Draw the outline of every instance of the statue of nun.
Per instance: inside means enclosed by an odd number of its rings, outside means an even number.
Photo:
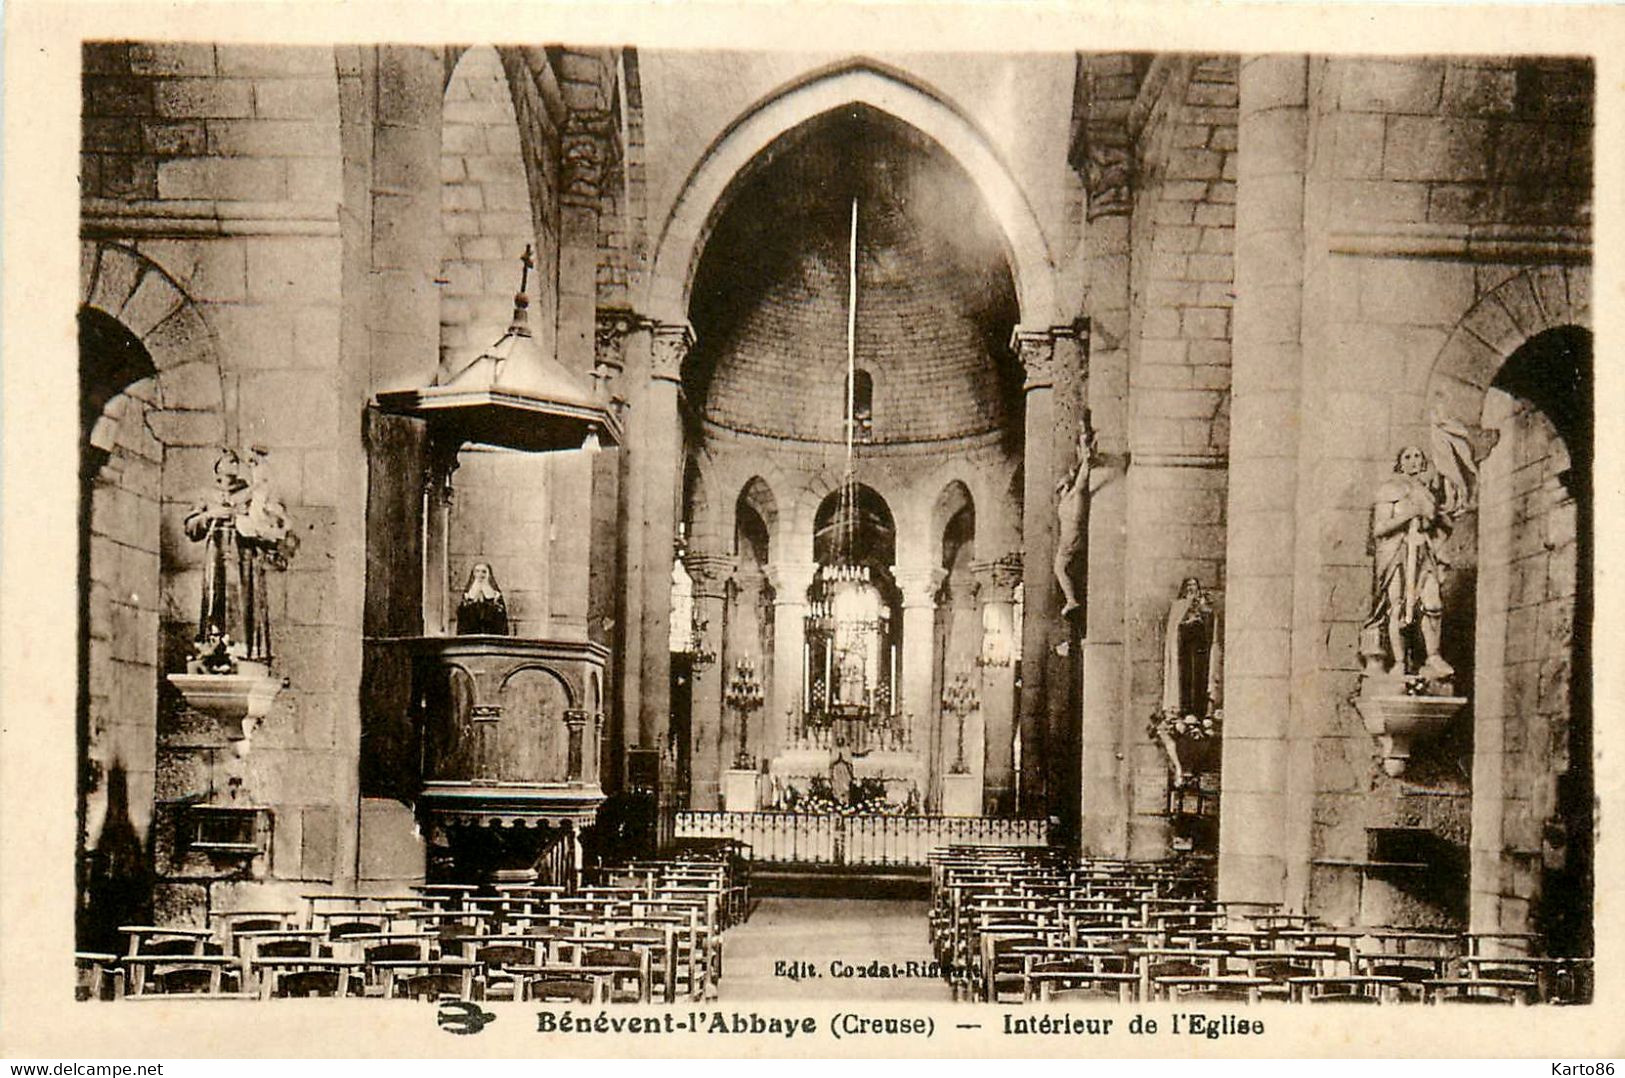
[[[489,563],[480,562],[473,566],[457,610],[457,635],[509,635],[509,623],[505,600]]]
[[[1214,598],[1195,577],[1186,577],[1168,611],[1164,644],[1164,676],[1161,709],[1164,716],[1179,718],[1192,715],[1198,720],[1204,719],[1220,706],[1222,677],[1220,618]]]

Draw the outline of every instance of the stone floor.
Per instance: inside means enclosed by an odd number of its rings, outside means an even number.
[[[748,921],[726,932],[723,939],[724,974],[719,985],[719,1001],[734,1003],[785,999],[949,1001],[952,995],[945,981],[925,968],[933,961],[927,935],[928,904],[920,901],[841,899],[761,898]],[[882,971],[896,974],[890,977],[862,976]],[[790,972],[806,974],[811,973],[795,980]]]

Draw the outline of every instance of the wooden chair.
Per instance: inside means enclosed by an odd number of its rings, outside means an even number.
[[[76,972],[76,999],[80,1001],[115,999],[119,993],[120,979],[117,974],[118,956],[109,953],[87,952],[75,952]]]
[[[301,969],[278,974],[273,977],[270,994],[274,998],[335,997],[361,995],[360,987],[349,970],[333,968],[323,969]]]
[[[361,964],[358,960],[343,958],[294,956],[284,957],[256,956],[251,965],[252,976],[259,987],[261,998],[281,998],[293,996],[362,996],[364,992]],[[324,977],[304,977],[308,972],[331,975]]]
[[[612,948],[587,948],[582,953],[582,968],[607,973],[608,1003],[650,1003],[650,954],[646,951],[616,947]]]
[[[241,961],[234,956],[191,954],[148,954],[128,955],[120,960],[125,976],[124,996],[128,997],[177,991],[219,993],[227,989],[228,978],[236,980]],[[181,970],[202,971],[178,975]],[[207,984],[206,988],[196,987],[200,980]]]
[[[223,990],[223,973],[220,965],[202,967],[185,965],[168,968],[154,969],[149,980],[150,991],[155,994],[216,994]]]
[[[1468,978],[1440,978],[1424,982],[1424,1001],[1435,1004],[1500,1005],[1531,1003],[1537,994],[1538,987],[1534,979],[1522,978],[1503,980],[1480,976]]]
[[[524,999],[537,1002],[593,1004],[599,1001],[599,983],[589,976],[576,976],[561,973],[540,975],[527,979],[522,988]]]
[[[430,972],[398,979],[393,982],[391,998],[403,998],[436,1002],[443,999],[467,1000],[472,997],[468,987],[469,975],[465,972]]]
[[[472,957],[482,970],[476,979],[476,989],[480,999],[520,999],[520,978],[510,967],[536,965],[538,957],[536,944],[530,943],[509,942],[489,944],[477,948]]]
[[[471,960],[384,960],[369,969],[382,975],[382,994],[384,998],[402,998],[435,1000],[446,998],[470,1000],[475,998],[474,977],[477,967]]]
[[[421,961],[427,958],[427,939],[416,940],[394,940],[366,946],[363,950],[363,961],[369,965],[383,961]]]
[[[1353,975],[1349,976],[1324,976],[1294,977],[1289,980],[1296,1001],[1314,1004],[1334,1004],[1377,1005],[1383,1003],[1385,994],[1401,983],[1398,978],[1376,975]]]

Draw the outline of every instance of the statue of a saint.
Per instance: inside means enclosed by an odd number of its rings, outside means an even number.
[[[246,507],[247,482],[243,479],[240,457],[228,448],[215,461],[213,487],[196,502],[183,521],[183,530],[190,540],[204,543],[203,583],[196,639],[200,646],[207,642],[212,650],[227,636],[240,644],[244,638],[243,627],[239,620],[242,610],[241,568],[235,523],[238,516]]]
[[[479,562],[472,567],[466,587],[457,609],[457,635],[509,635],[509,621],[505,600],[489,563]]]
[[[1441,547],[1451,530],[1451,521],[1443,510],[1448,496],[1444,482],[1421,447],[1405,446],[1397,454],[1392,476],[1379,486],[1373,500],[1370,537],[1374,556],[1374,582],[1371,612],[1364,627],[1362,648],[1369,653],[1384,646],[1394,675],[1416,674],[1428,679],[1448,679],[1455,671],[1439,654],[1443,607],[1443,575],[1447,567],[1441,556]],[[1412,640],[1413,630],[1421,637],[1420,659]]]
[[[1213,596],[1194,576],[1182,580],[1180,591],[1168,610],[1164,646],[1164,678],[1161,708],[1164,715],[1176,717],[1192,716],[1199,720],[1207,717],[1221,705],[1222,653],[1219,612]]]
[[[268,568],[283,569],[293,546],[285,507],[272,488],[263,449],[253,446],[247,459],[231,448],[223,450],[214,467],[214,485],[192,508],[182,523],[187,537],[205,544],[204,577],[196,641],[200,659],[211,654],[215,666],[223,668],[222,647],[237,659],[265,663],[271,660],[269,609],[266,578]]]

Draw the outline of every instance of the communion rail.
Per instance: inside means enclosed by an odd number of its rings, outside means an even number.
[[[750,846],[755,863],[927,866],[931,849],[951,845],[1002,846],[1048,846],[1048,824],[1046,820],[935,816],[825,815],[771,812],[686,811],[675,813],[675,839],[706,838],[732,839]]]

